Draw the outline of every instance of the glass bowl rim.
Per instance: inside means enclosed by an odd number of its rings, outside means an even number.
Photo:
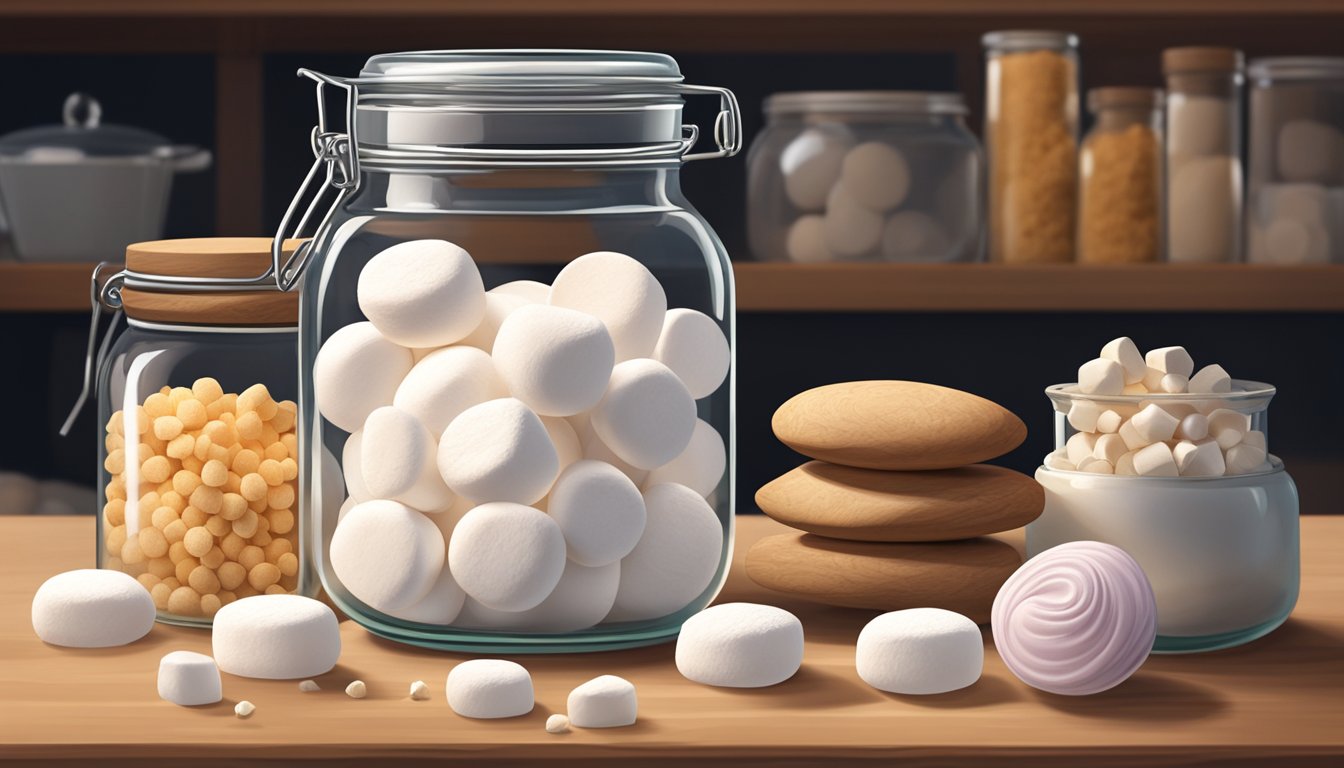
[[[1233,390],[1225,393],[1176,393],[1154,392],[1131,395],[1112,395],[1086,394],[1076,391],[1077,382],[1055,384],[1045,388],[1044,392],[1053,402],[1070,402],[1078,400],[1093,402],[1123,403],[1138,404],[1150,401],[1166,402],[1223,401],[1234,403],[1252,401],[1259,399],[1271,399],[1277,392],[1277,388],[1270,384],[1252,380],[1232,379]]]

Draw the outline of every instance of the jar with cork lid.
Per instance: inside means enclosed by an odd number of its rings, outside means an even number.
[[[97,451],[102,504],[98,522],[97,567],[121,570],[135,577],[153,596],[160,622],[207,627],[218,608],[240,598],[263,593],[310,593],[303,570],[298,506],[300,458],[297,435],[297,296],[277,290],[270,274],[272,241],[268,238],[214,238],[144,242],[127,247],[125,269],[106,277],[106,264],[95,270],[92,285],[93,318],[83,400],[96,391],[99,423],[105,425]],[[101,315],[113,315],[100,344]]]
[[[1159,261],[1161,252],[1162,186],[1163,181],[1161,124],[1162,90],[1137,87],[1106,87],[1092,89],[1088,94],[1088,107],[1094,118],[1094,125],[1084,139],[1079,159],[1081,183],[1079,206],[1079,261],[1087,263],[1137,263]]]

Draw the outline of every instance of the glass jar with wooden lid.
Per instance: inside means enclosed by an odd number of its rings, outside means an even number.
[[[1079,261],[1086,263],[1130,263],[1159,261],[1162,249],[1162,114],[1163,92],[1157,89],[1138,87],[1106,87],[1089,90],[1088,107],[1094,118],[1093,127],[1084,139],[1079,157],[1081,189],[1079,203]]]

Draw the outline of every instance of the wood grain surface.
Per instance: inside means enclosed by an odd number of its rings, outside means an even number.
[[[764,485],[755,495],[756,505],[766,514],[785,525],[832,538],[869,541],[911,542],[952,540],[1000,532],[1024,526],[1042,514],[1045,493],[1033,477],[992,465],[976,465],[948,470],[897,472],[863,469],[811,461]]]
[[[339,667],[321,678],[322,692],[301,694],[294,683],[224,677],[224,703],[199,709],[182,709],[156,699],[154,675],[160,656],[177,648],[210,653],[208,632],[160,625],[140,642],[120,649],[74,650],[44,646],[32,633],[29,618],[31,595],[51,573],[93,564],[94,528],[92,518],[0,518],[0,550],[5,565],[0,583],[0,758],[19,763],[97,758],[99,766],[291,765],[301,759],[336,765],[504,764],[797,766],[853,764],[1043,766],[1341,765],[1344,749],[1344,518],[1303,519],[1303,590],[1295,614],[1283,628],[1248,646],[1199,656],[1154,656],[1134,677],[1114,690],[1084,699],[1053,696],[1025,687],[1006,670],[987,638],[984,678],[969,689],[934,697],[890,696],[867,687],[855,676],[853,642],[873,612],[822,607],[769,592],[746,580],[740,560],[752,542],[787,530],[762,516],[740,517],[734,569],[721,599],[771,602],[800,616],[808,637],[803,669],[792,680],[765,690],[712,689],[688,683],[674,671],[672,645],[598,655],[515,658],[533,671],[538,708],[525,718],[487,723],[454,716],[443,701],[443,678],[463,656],[402,647],[374,638],[352,622],[342,623],[343,653]],[[549,735],[542,728],[547,714],[563,710],[569,689],[606,672],[625,676],[638,686],[641,719],[631,728]],[[354,701],[340,691],[355,677],[369,684],[369,698]],[[430,683],[430,701],[410,702],[406,689],[417,678]],[[248,721],[234,718],[231,706],[244,697],[259,707]]]

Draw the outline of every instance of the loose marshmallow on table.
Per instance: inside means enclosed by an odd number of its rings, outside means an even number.
[[[835,259],[826,242],[825,225],[825,216],[818,214],[808,214],[800,217],[790,226],[786,236],[785,249],[790,260],[799,263],[826,263]]]
[[[1223,454],[1216,442],[1209,440],[1195,442],[1181,439],[1171,451],[1181,477],[1215,477],[1225,475],[1226,466]]]
[[[840,186],[863,206],[875,211],[889,211],[899,206],[906,198],[910,189],[910,169],[904,155],[896,148],[882,142],[867,142],[857,145],[846,154],[842,164]]]
[[[644,533],[636,547],[621,562],[620,586],[608,621],[633,621],[661,617],[685,608],[710,585],[719,566],[723,547],[723,527],[710,504],[692,489],[673,483],[664,483],[649,488],[644,494],[647,516]]]
[[[564,534],[569,558],[582,565],[593,567],[616,562],[629,553],[639,541],[644,528],[646,514],[643,497],[633,482],[617,468],[603,462],[584,460],[573,464],[562,473],[552,488],[547,512],[557,523]]]
[[[547,719],[545,725],[546,732],[553,734],[557,734],[564,733],[569,731],[569,720],[567,716],[562,714],[552,714]]]
[[[445,565],[436,581],[427,594],[417,602],[405,608],[385,610],[384,613],[405,620],[434,625],[450,625],[459,615],[463,607],[466,597],[464,592],[453,577],[449,568]]]
[[[162,657],[158,670],[157,685],[159,698],[183,706],[194,706],[216,703],[222,699],[222,685],[219,670],[214,660],[210,656],[188,651],[174,651]]]
[[[1123,370],[1123,380],[1126,385],[1138,383],[1142,381],[1147,372],[1147,363],[1135,343],[1128,337],[1120,337],[1109,342],[1103,347],[1100,354],[1101,358],[1111,360],[1119,364]]]
[[[223,606],[214,616],[211,634],[212,654],[221,671],[238,676],[266,679],[298,679],[318,676],[330,671],[337,663],[341,650],[339,626],[333,610],[317,600],[295,595],[273,594],[244,598]]]
[[[339,329],[322,344],[313,366],[313,382],[317,407],[322,416],[342,430],[352,433],[360,429],[368,415],[378,407],[391,404],[400,384],[411,369],[414,362],[411,351],[388,340],[370,322],[357,322]]]
[[[443,479],[455,492],[475,501],[507,501],[522,504],[534,504],[546,495],[559,472],[559,457],[546,429],[538,416],[518,399],[502,398],[468,408],[448,425],[439,442],[437,464]]]
[[[803,660],[804,634],[802,625],[796,616],[778,607],[749,603],[726,603],[707,608],[684,622],[677,640],[675,658],[678,671],[690,681],[721,687],[755,688],[775,685],[792,677],[799,669]]]
[[[696,406],[687,388],[668,367],[652,359],[636,359],[620,363],[613,369],[606,393],[591,414],[592,427],[597,436],[626,462],[643,469],[653,469],[674,460],[685,450],[693,434],[696,422]]]
[[[492,351],[499,330],[506,318],[518,309],[529,304],[537,303],[517,294],[488,292],[485,295],[485,307],[482,320],[472,332],[460,340],[457,344],[477,348],[488,353]]]
[[[629,256],[612,252],[596,252],[581,256],[565,266],[556,277],[550,292],[550,305],[577,310],[595,316],[604,323],[610,335],[617,361],[649,356],[660,334],[667,307],[666,295],[660,283],[644,265]]]
[[[362,312],[387,339],[405,347],[419,348],[444,346],[458,341],[470,333],[480,324],[485,312],[485,291],[479,272],[470,255],[457,245],[441,240],[417,240],[397,244],[376,254],[361,270],[357,288],[358,303]]]
[[[488,294],[500,294],[516,296],[524,299],[530,303],[544,304],[549,302],[551,287],[544,283],[531,280],[518,280],[502,284],[487,291]]]
[[[875,688],[892,693],[924,695],[945,693],[967,687],[978,681],[983,671],[983,639],[979,627],[970,619],[954,612],[936,608],[915,608],[882,614],[868,623],[859,634],[856,650],[856,666],[859,677]]]
[[[779,159],[785,193],[796,208],[806,211],[821,210],[831,189],[839,179],[845,154],[853,143],[852,135],[844,126],[833,124],[808,128],[795,137],[781,152]]]
[[[451,709],[460,716],[478,719],[492,719],[522,716],[531,712],[535,704],[532,680],[526,669],[515,662],[496,659],[474,659],[457,664],[449,673],[446,682],[446,698]]]
[[[1125,387],[1124,380],[1124,368],[1117,362],[1103,358],[1097,358],[1081,365],[1078,372],[1078,381],[1079,391],[1085,394],[1108,395],[1121,395]]]
[[[468,595],[487,607],[503,611],[524,611],[538,606],[557,585],[565,568],[566,544],[560,527],[553,518],[538,510],[515,503],[497,502],[480,505],[465,514],[457,524],[448,545],[448,564],[453,576]]]
[[[691,309],[676,308],[668,310],[660,336],[653,351],[652,358],[664,364],[680,378],[695,400],[712,395],[725,380],[730,367],[731,353],[726,337],[716,321],[704,313]]]
[[[635,686],[624,678],[612,675],[603,675],[586,682],[573,689],[567,699],[567,716],[571,725],[582,728],[606,728],[627,726],[636,723],[638,706]]]
[[[881,213],[863,205],[841,185],[836,185],[828,196],[824,224],[825,241],[827,250],[839,257],[852,258],[874,255],[879,246],[885,222]]]
[[[148,591],[133,577],[123,572],[109,569],[81,569],[61,573],[46,580],[34,595],[31,612],[33,629],[42,641],[53,645],[84,648],[121,646],[135,641],[146,635],[153,627],[156,614],[155,605]]]
[[[591,627],[602,621],[611,610],[620,582],[620,562],[597,567],[585,567],[567,559],[560,581],[546,598],[536,608],[514,612],[493,610],[468,597],[455,622],[456,626],[496,630],[559,633],[571,632]]]
[[[697,420],[690,442],[680,456],[650,472],[643,486],[648,487],[666,482],[672,482],[687,486],[706,497],[717,487],[726,470],[726,450],[724,439],[713,427],[703,420]]]
[[[452,346],[433,351],[418,361],[397,388],[391,404],[418,418],[436,441],[450,422],[466,409],[484,402],[510,396],[489,354],[479,349],[468,346]]]
[[[454,495],[444,482],[437,468],[437,441],[415,416],[394,406],[384,406],[370,414],[362,431],[359,466],[365,489],[372,497],[397,501],[424,512],[433,512],[452,504]]]
[[[350,510],[337,526],[329,546],[329,559],[333,572],[352,595],[377,610],[394,611],[410,607],[426,596],[439,578],[444,563],[445,549],[443,538],[434,522],[416,510],[398,502],[387,500],[374,500],[362,503]]]
[[[542,416],[568,416],[591,409],[602,399],[616,358],[612,339],[602,321],[593,316],[577,310],[545,305],[529,305],[520,308],[506,319],[497,336],[492,354],[496,368],[512,394]]]
[[[1193,393],[1203,394],[1210,393],[1227,393],[1231,391],[1231,377],[1220,365],[1212,364],[1202,368],[1189,379],[1188,386],[1188,392]]]

